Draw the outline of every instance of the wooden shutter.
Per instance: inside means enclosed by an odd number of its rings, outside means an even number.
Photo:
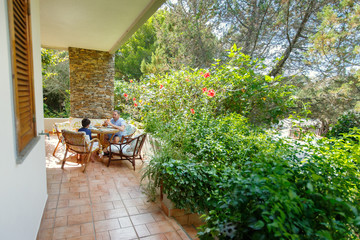
[[[33,83],[32,49],[31,38],[29,0],[9,0],[8,3],[10,36],[11,41],[12,61],[12,73],[14,90],[15,102],[16,122],[17,142],[18,152],[21,152],[36,135],[35,114],[34,102]]]

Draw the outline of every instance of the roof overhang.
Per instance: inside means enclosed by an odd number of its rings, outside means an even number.
[[[43,48],[62,49],[66,49],[72,47],[104,51],[113,53],[130,38],[133,33],[162,5],[165,0],[72,0],[40,0],[40,16],[41,44]]]

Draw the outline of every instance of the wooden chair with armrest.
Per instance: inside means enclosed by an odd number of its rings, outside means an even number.
[[[78,155],[85,155],[84,161],[83,164],[84,165],[83,172],[85,172],[88,163],[90,159],[92,153],[97,151],[102,150],[102,147],[99,140],[96,138],[94,138],[90,141],[88,137],[86,136],[85,132],[76,132],[68,130],[62,130],[62,135],[64,139],[66,145],[66,149],[64,157],[61,168],[63,169],[66,161],[66,157],[69,150],[70,151]]]
[[[111,142],[109,149],[109,160],[107,166],[109,167],[111,161],[123,160],[127,160],[132,164],[134,171],[135,169],[135,159],[139,159],[143,161],[143,157],[141,155],[141,151],[145,141],[147,134],[145,133],[136,136],[132,138],[125,138],[125,141],[121,143],[121,142],[117,143]],[[113,157],[118,156],[119,158],[114,159],[116,158]]]
[[[53,152],[53,155],[54,157],[57,150],[59,145],[62,141],[63,139],[61,131],[64,129],[69,129],[70,127],[70,122],[63,122],[61,123],[54,123],[54,131],[56,134],[58,138],[58,142]]]

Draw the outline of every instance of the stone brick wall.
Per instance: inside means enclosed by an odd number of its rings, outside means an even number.
[[[70,74],[70,113],[72,117],[85,118],[83,117],[92,118],[107,118],[111,116],[111,112],[114,107],[114,76],[115,72],[114,65],[114,55],[107,52],[76,48],[69,48]]]

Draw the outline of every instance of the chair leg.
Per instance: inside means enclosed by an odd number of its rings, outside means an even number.
[[[59,145],[61,141],[62,140],[59,140],[56,147],[55,148],[53,152],[53,156],[55,156],[55,154]]]
[[[133,157],[132,162],[133,168],[135,172],[135,157]]]
[[[91,153],[88,153],[86,156],[84,166],[83,172],[85,172],[87,166],[90,158],[91,157]]]
[[[109,155],[108,164],[107,162],[107,167],[109,167],[111,160],[112,156],[112,152],[110,152]]]
[[[66,161],[66,156],[68,152],[68,148],[67,147],[64,155],[64,157],[61,168],[62,170],[64,167],[64,165]]]

